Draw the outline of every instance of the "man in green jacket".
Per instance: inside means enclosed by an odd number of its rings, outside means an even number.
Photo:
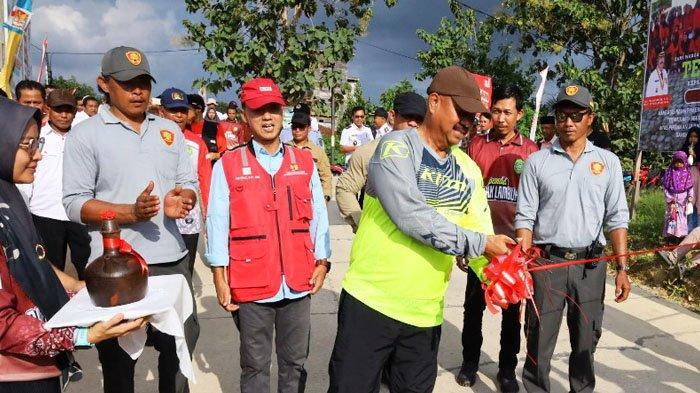
[[[513,241],[506,236],[494,234],[480,170],[472,160],[455,147],[470,129],[476,113],[486,111],[480,99],[480,90],[472,75],[460,67],[452,66],[439,71],[428,89],[427,110],[423,124],[419,128],[384,136],[371,160],[362,217],[352,250],[350,267],[343,282],[339,308],[337,336],[329,367],[330,393],[369,392],[378,390],[381,369],[389,364],[390,391],[432,392],[437,374],[437,355],[443,318],[444,297],[455,256],[462,255],[473,258],[506,254]]]

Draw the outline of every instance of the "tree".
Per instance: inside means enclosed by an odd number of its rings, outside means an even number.
[[[520,37],[519,51],[536,59],[546,58],[554,62],[558,84],[577,82],[589,88],[596,103],[596,112],[603,128],[610,133],[615,152],[620,154],[625,170],[631,169],[636,146],[643,79],[648,10],[647,0],[504,0],[503,11],[490,21],[500,31]],[[544,59],[533,62],[533,68],[540,69],[545,65]]]
[[[386,90],[380,94],[380,103],[384,108],[388,110],[393,108],[393,103],[396,96],[402,93],[409,92],[415,92],[414,86],[406,79],[405,79],[390,87]]]
[[[189,40],[199,46],[207,54],[202,66],[212,76],[194,81],[196,86],[205,86],[214,93],[232,88],[234,82],[241,84],[253,76],[270,77],[278,83],[290,104],[298,102],[319,86],[338,86],[343,82],[341,73],[333,68],[336,63],[349,61],[354,55],[354,40],[365,30],[372,15],[372,0],[340,0],[336,1],[316,0],[262,0],[253,2],[236,0],[185,0],[186,10],[190,13],[198,13],[204,17],[184,21]],[[385,0],[386,6],[393,6],[396,0]]]
[[[57,77],[52,80],[51,84],[60,89],[64,89],[72,91],[74,96],[79,100],[86,96],[91,96],[97,98],[98,94],[95,89],[91,86],[77,81],[76,76],[71,76],[67,79],[62,76]]]
[[[494,26],[488,20],[482,23],[478,23],[473,10],[463,8],[457,0],[450,0],[449,5],[454,18],[442,18],[439,27],[435,33],[430,33],[422,29],[417,30],[418,37],[430,45],[429,49],[418,52],[417,57],[423,65],[423,70],[416,75],[417,79],[422,80],[434,76],[439,69],[455,64],[459,65],[472,72],[491,76],[494,83],[511,84],[519,86],[527,98],[532,92],[533,80],[524,69],[520,57],[512,55],[513,51],[511,46],[504,44],[495,49],[493,41]]]

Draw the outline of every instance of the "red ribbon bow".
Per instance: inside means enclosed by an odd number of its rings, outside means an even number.
[[[107,239],[109,238],[103,239],[104,248],[112,248],[112,245],[117,245],[120,252],[126,254],[128,254],[132,256],[140,263],[143,273],[146,274],[148,273],[148,266],[144,258],[137,252],[133,248],[128,242],[122,239]]]
[[[486,305],[492,314],[498,314],[499,310],[496,306],[506,309],[510,304],[518,304],[525,300],[533,300],[534,290],[532,277],[527,266],[540,256],[540,250],[534,247],[523,253],[520,245],[514,246],[509,254],[495,257],[491,261],[484,269],[484,274],[489,283],[482,283],[482,287],[484,291]]]

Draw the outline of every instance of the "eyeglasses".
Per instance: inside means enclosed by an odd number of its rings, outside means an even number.
[[[362,115],[357,115],[353,116],[353,118],[363,118],[366,116]]]
[[[45,141],[43,137],[39,137],[41,138],[29,138],[27,142],[25,143],[19,143],[20,147],[28,152],[30,156],[32,156],[37,152],[35,151],[40,150],[43,148]]]
[[[555,113],[555,118],[557,122],[565,122],[569,118],[575,123],[581,122],[584,116],[591,113],[590,109],[583,112],[569,112],[569,113],[561,111]]]
[[[471,125],[478,121],[478,120],[475,113],[471,113],[463,110],[458,106],[453,97],[451,97],[453,106],[457,115],[460,119],[460,123],[464,123],[465,120],[468,120],[470,124],[468,125]]]

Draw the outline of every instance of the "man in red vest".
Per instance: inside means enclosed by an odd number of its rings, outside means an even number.
[[[218,300],[221,306],[232,313],[240,333],[241,393],[269,392],[272,339],[274,331],[279,373],[278,392],[303,392],[307,373],[303,367],[309,352],[310,328],[310,295],[319,291],[329,270],[330,243],[328,219],[322,187],[310,152],[281,144],[279,137],[282,127],[284,99],[277,85],[271,79],[255,78],[242,85],[241,99],[244,116],[252,131],[253,140],[227,153],[214,165],[206,224],[208,233],[206,258],[212,267]]]

